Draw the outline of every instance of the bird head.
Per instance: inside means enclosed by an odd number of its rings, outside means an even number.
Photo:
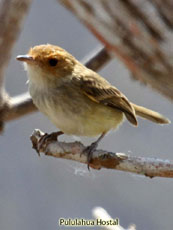
[[[27,55],[20,55],[15,58],[19,61],[25,62],[24,63],[26,71],[27,69],[29,81],[31,81],[37,84],[41,84],[41,82],[43,83],[50,84],[55,81],[56,81],[60,78],[62,78],[72,74],[74,67],[76,63],[76,59],[73,56],[63,49],[57,46],[46,44],[47,45],[42,45],[36,46],[30,49]]]

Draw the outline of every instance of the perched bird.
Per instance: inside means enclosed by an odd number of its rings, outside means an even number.
[[[17,60],[24,61],[29,80],[29,91],[34,103],[40,111],[47,115],[52,122],[60,131],[49,135],[56,137],[64,133],[69,135],[84,136],[100,136],[97,141],[93,142],[90,146],[85,149],[88,156],[88,168],[92,153],[96,148],[99,142],[107,132],[118,127],[126,117],[129,122],[135,126],[137,126],[137,116],[144,118],[159,124],[166,124],[170,122],[169,120],[158,113],[143,107],[134,104],[129,101],[125,95],[98,74],[83,65],[65,50],[57,46],[47,44],[33,47],[29,51],[27,55],[21,55],[17,56]]]

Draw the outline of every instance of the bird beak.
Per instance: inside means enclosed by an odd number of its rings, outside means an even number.
[[[34,61],[33,57],[28,55],[18,55],[16,58],[18,61],[29,62],[29,63]]]

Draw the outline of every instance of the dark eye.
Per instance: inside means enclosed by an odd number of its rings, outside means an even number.
[[[57,65],[58,61],[57,59],[53,58],[51,59],[49,59],[49,65],[52,66],[52,67]]]

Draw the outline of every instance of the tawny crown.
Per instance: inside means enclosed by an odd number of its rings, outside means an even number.
[[[44,72],[52,73],[54,77],[62,77],[66,75],[71,73],[73,70],[76,60],[73,56],[63,49],[57,46],[46,44],[47,45],[42,45],[36,46],[30,49],[27,55],[21,55],[17,57],[18,60],[26,62],[29,65],[33,65],[37,68],[41,68]]]

